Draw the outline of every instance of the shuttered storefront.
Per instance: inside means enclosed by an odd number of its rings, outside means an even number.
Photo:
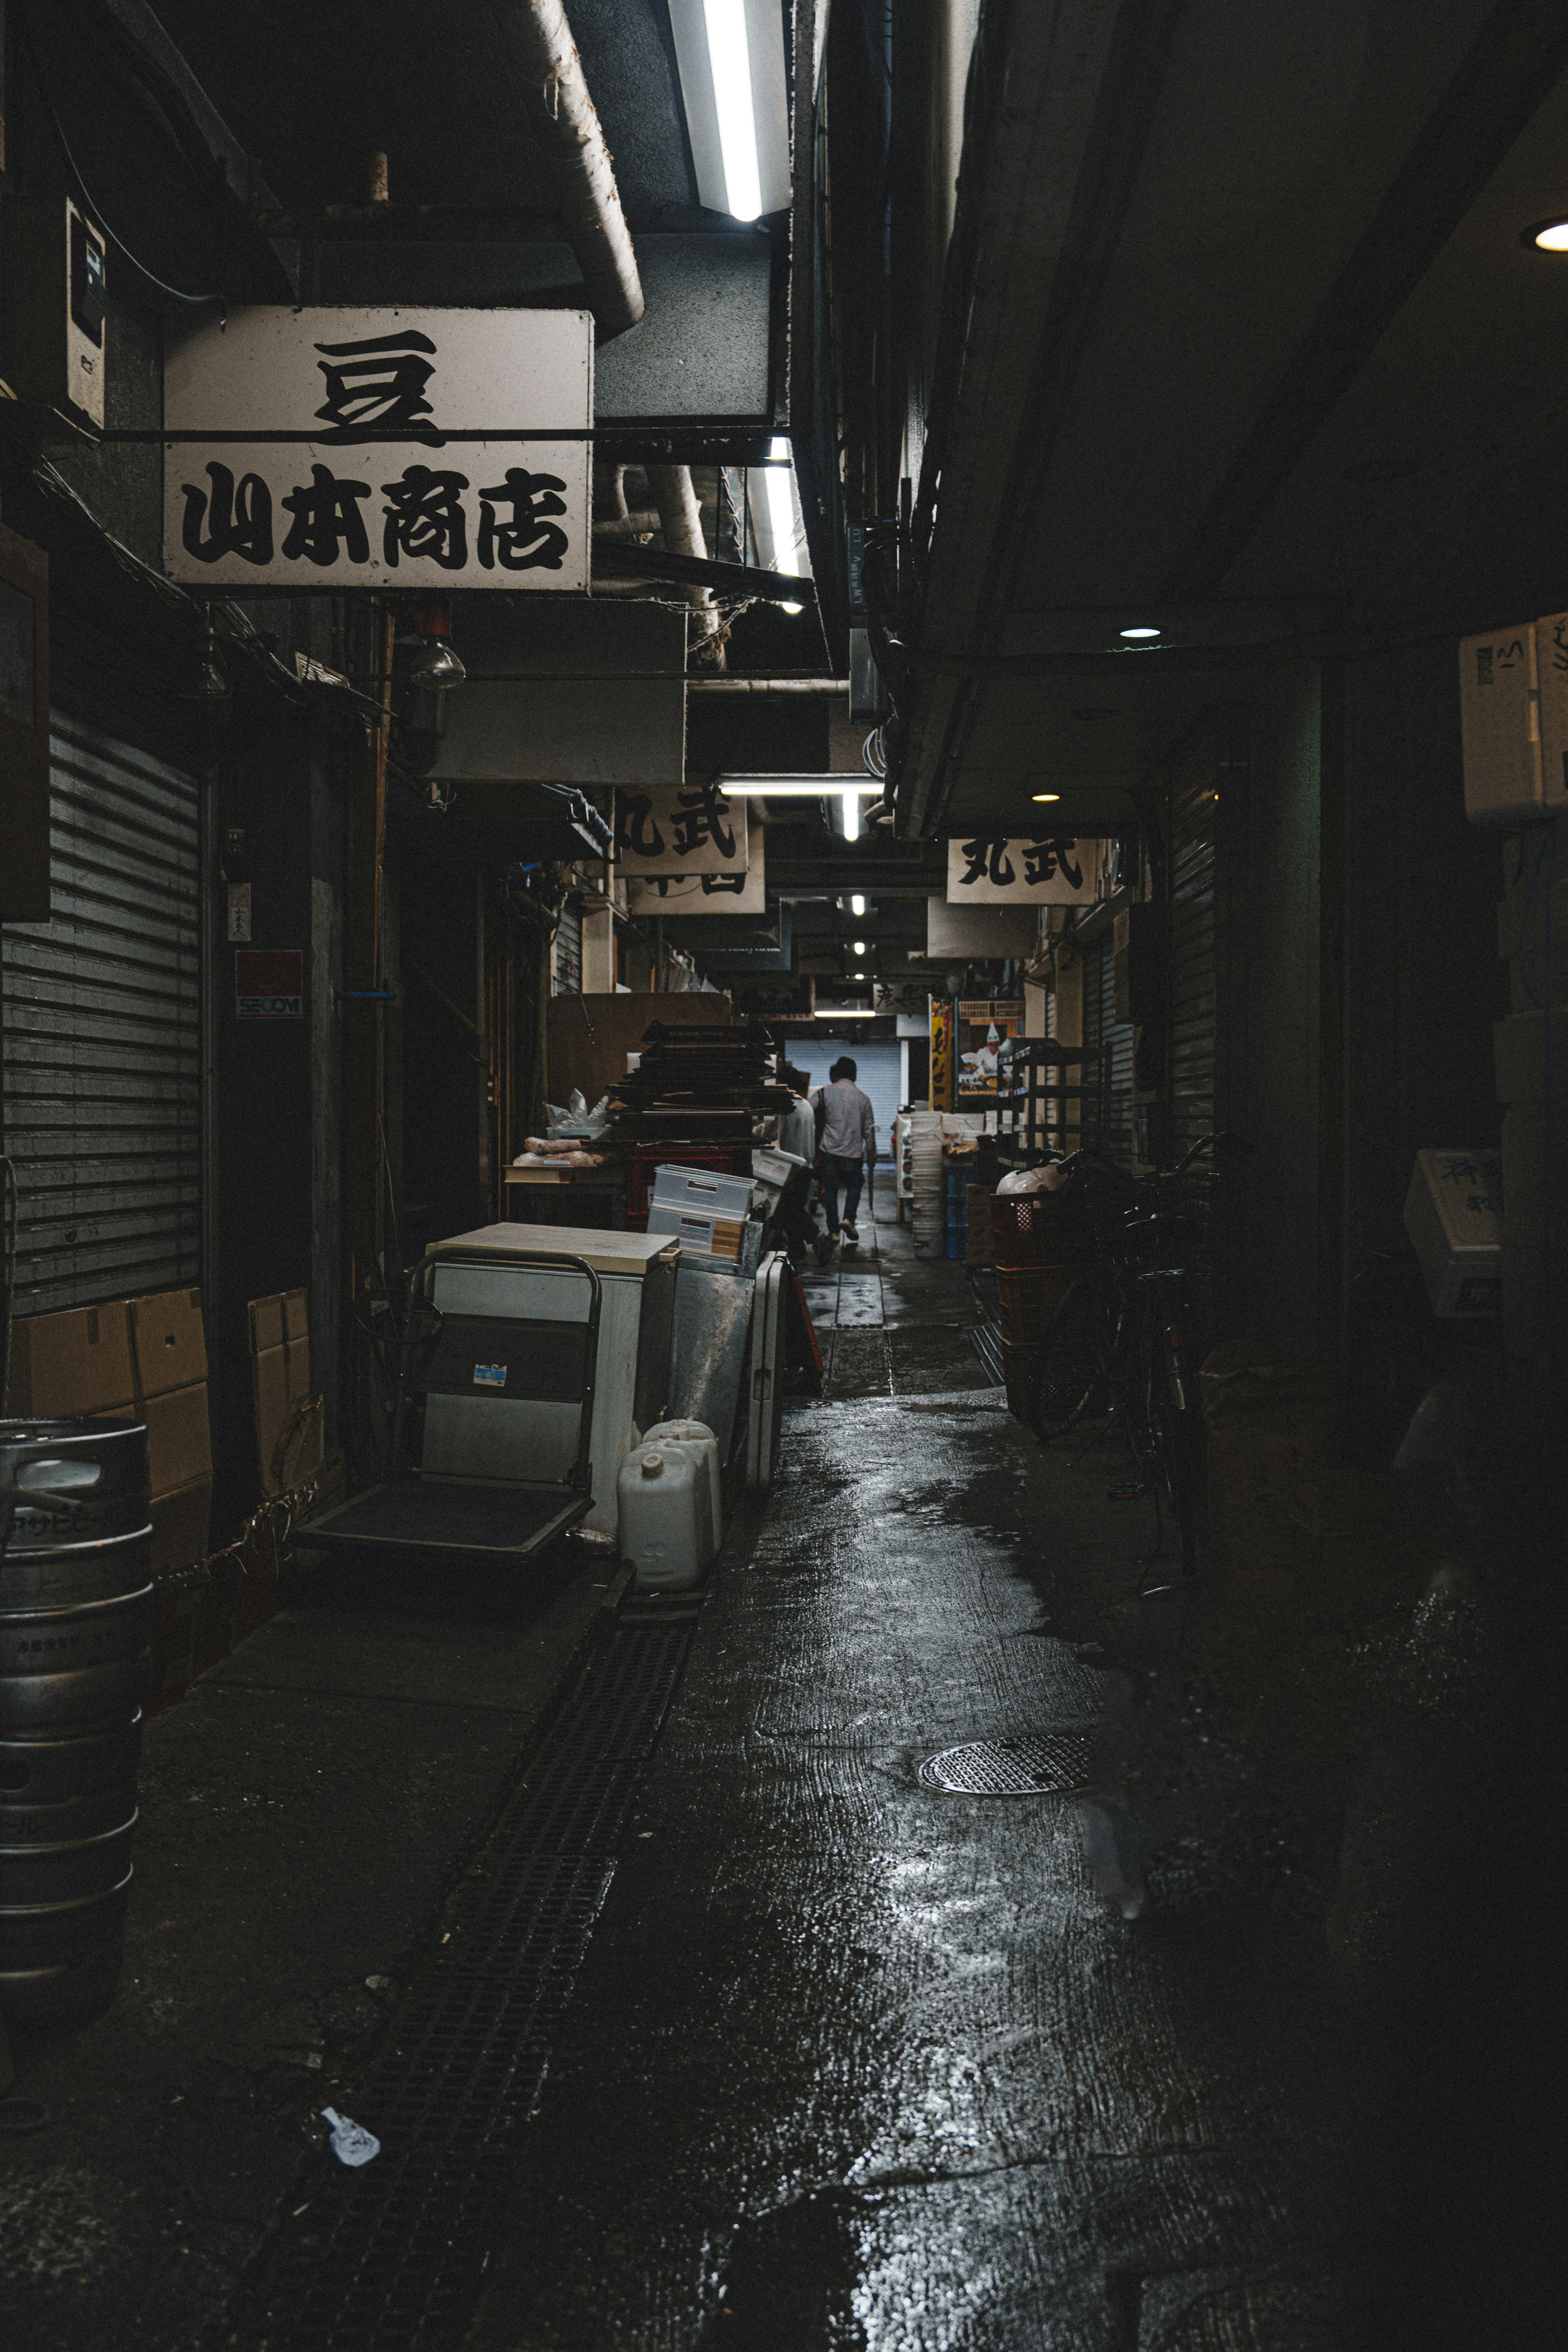
[[[16,1169],[19,1197],[16,1311],[22,1316],[196,1283],[202,1276],[202,1026],[198,782],[190,775],[82,719],[56,714],[52,733],[52,922],[5,927],[3,971],[5,1147]]]
[[[1131,1169],[1133,1158],[1133,1061],[1134,1034],[1131,1025],[1115,1023],[1115,971],[1113,938],[1108,930],[1086,950],[1083,966],[1083,1040],[1091,1049],[1109,1045],[1110,1052],[1100,1069],[1098,1102],[1087,1109],[1093,1148],[1121,1167]],[[1093,1071],[1086,1069],[1085,1086],[1096,1084]]]
[[[582,986],[582,945],[583,921],[580,903],[576,898],[569,898],[562,908],[554,942],[553,994],[580,993]]]
[[[1218,786],[1214,734],[1206,729],[1173,766],[1170,791],[1170,1017],[1169,1078],[1173,1160],[1179,1160],[1193,1144],[1215,1129],[1217,1022],[1215,899]]]

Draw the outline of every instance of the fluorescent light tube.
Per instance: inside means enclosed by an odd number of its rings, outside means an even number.
[[[736,219],[750,222],[761,215],[762,204],[744,0],[702,0],[726,195],[725,209]]]

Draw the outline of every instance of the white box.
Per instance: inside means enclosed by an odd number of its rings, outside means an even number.
[[[1550,815],[1568,805],[1568,612],[1542,617],[1534,625],[1539,718],[1539,741],[1542,811]]]
[[[1419,1150],[1403,1213],[1406,1233],[1420,1259],[1434,1314],[1442,1317],[1495,1316],[1501,1307],[1503,1198],[1501,1153],[1494,1148],[1473,1150]]]
[[[663,1208],[688,1209],[728,1219],[746,1219],[752,1204],[752,1177],[679,1164],[658,1165],[654,1171],[653,1202]]]
[[[1535,821],[1542,810],[1542,764],[1536,642],[1533,624],[1526,623],[1466,638],[1459,646],[1459,681],[1466,814],[1472,823],[1514,827]]]

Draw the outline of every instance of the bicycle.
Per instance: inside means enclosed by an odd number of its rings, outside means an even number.
[[[1131,1493],[1151,1495],[1155,1506],[1155,1543],[1151,1566],[1163,1542],[1163,1515],[1168,1511],[1177,1531],[1183,1579],[1196,1576],[1204,1481],[1201,1404],[1186,1338],[1192,1320],[1186,1265],[1163,1261],[1167,1237],[1178,1238],[1182,1217],[1168,1191],[1208,1150],[1231,1139],[1212,1134],[1201,1139],[1174,1167],[1139,1181],[1091,1151],[1081,1150],[1060,1163],[1062,1184],[1076,1192],[1090,1244],[1089,1262],[1073,1280],[1043,1334],[1029,1370],[1029,1419],[1042,1444],[1068,1434],[1101,1402],[1126,1438],[1139,1479]],[[1144,1598],[1167,1587],[1141,1587]]]

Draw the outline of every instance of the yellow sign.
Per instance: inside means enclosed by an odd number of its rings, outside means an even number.
[[[931,999],[931,1027],[929,1101],[931,1111],[951,1110],[953,1107],[953,1044],[954,1016],[952,1004],[948,999]]]

